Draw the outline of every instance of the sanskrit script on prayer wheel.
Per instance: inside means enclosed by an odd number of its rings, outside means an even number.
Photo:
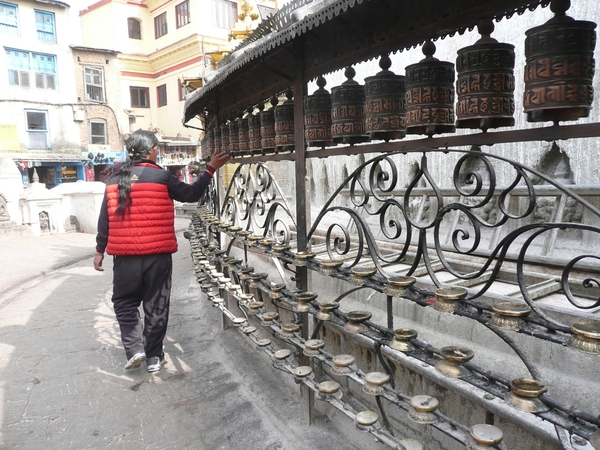
[[[553,0],[550,6],[555,16],[543,25],[530,29],[526,31],[525,48],[526,63],[525,70],[525,86],[523,102],[528,121],[533,122],[551,121],[555,122],[576,120],[588,116],[593,98],[593,79],[595,62],[593,57],[596,41],[595,23],[587,21],[577,21],[565,14],[570,5],[570,1],[566,0],[557,1]]]
[[[494,29],[493,21],[484,19],[478,26],[478,30],[482,37],[473,45],[460,49],[456,60],[457,76],[456,90],[457,94],[456,123],[456,128],[479,128],[483,130],[507,126],[513,126],[515,122],[513,116],[515,108],[514,95],[514,76],[515,54],[513,45],[498,42],[489,36]]]
[[[293,92],[290,88],[286,93],[286,101],[282,104],[274,107],[275,128],[275,139],[276,151],[293,151],[295,147],[294,132],[294,109]]]
[[[249,153],[249,132],[248,117],[242,118],[238,120],[238,146],[240,155],[244,155]]]
[[[394,73],[389,70],[391,63],[390,57],[386,54],[381,56],[379,64],[382,70],[374,76],[365,78],[365,130],[372,140],[379,139],[383,140],[400,139],[406,135],[405,124],[406,105],[405,96],[405,77]]]
[[[248,123],[249,145],[249,153],[252,154],[260,153],[262,150],[260,128],[261,130],[260,113],[263,107],[262,103],[258,105],[258,111],[256,114],[252,114],[252,110],[248,118]]]
[[[433,56],[436,49],[432,41],[426,41],[421,50],[426,57],[418,63],[406,67],[406,131],[410,134],[422,134],[429,135],[454,132],[454,83],[455,79],[454,64],[450,62],[440,61]]]
[[[220,126],[221,134],[221,150],[225,152],[230,152],[229,137],[229,126],[228,124],[224,124]]]
[[[271,98],[270,102],[272,106],[271,108],[260,112],[260,116],[261,126],[260,130],[261,136],[261,147],[263,152],[272,151],[276,148],[275,137],[275,126],[274,109],[278,103],[278,99],[275,95]]]
[[[222,151],[221,132],[221,131],[220,127],[217,127],[213,129],[213,152],[218,152]]]
[[[239,122],[232,118],[229,123],[229,147],[231,155],[237,155],[239,151]]]
[[[211,128],[211,130],[207,130],[203,139],[202,140],[202,153],[203,157],[210,155],[214,152],[214,132]]]
[[[364,124],[364,103],[365,99],[364,86],[352,79],[356,73],[353,68],[349,67],[345,69],[345,75],[347,80],[340,85],[332,88],[332,138],[334,143],[352,144],[369,141],[369,136],[365,133]]]
[[[331,146],[333,143],[331,133],[331,127],[332,123],[331,116],[331,112],[332,104],[331,95],[324,87],[327,81],[320,75],[316,82],[319,87],[312,95],[305,96],[304,105],[305,138],[308,146],[321,147]]]

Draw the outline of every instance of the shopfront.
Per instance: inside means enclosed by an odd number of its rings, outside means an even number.
[[[113,165],[125,161],[126,158],[124,150],[119,152],[111,151],[110,146],[92,145],[88,145],[88,152],[82,152],[82,157],[84,157],[88,160],[84,168],[84,179],[87,181],[104,181],[107,173]]]
[[[159,147],[159,153],[157,162],[176,176],[181,180],[189,183],[193,182],[191,173],[189,171],[188,164],[196,159],[196,153],[197,145],[191,142],[187,143],[183,143],[179,142],[175,143],[160,142]]]
[[[74,182],[80,180],[86,180],[85,173],[85,166],[88,161],[86,158],[77,154],[46,154],[24,153],[15,153],[12,157],[21,173],[23,185],[26,186],[33,182],[36,177],[38,182],[44,185],[49,189],[63,183]]]

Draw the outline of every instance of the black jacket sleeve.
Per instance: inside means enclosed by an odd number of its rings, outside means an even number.
[[[212,179],[212,175],[206,171],[192,184],[188,184],[178,179],[175,175],[171,175],[168,181],[168,190],[170,197],[174,200],[182,202],[197,202],[201,197]]]
[[[105,191],[102,203],[98,220],[97,232],[96,241],[96,251],[100,253],[104,253],[108,241],[109,225],[107,195]]]

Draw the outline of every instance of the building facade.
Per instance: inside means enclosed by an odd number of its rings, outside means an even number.
[[[50,188],[62,183],[84,178],[84,167],[86,159],[81,156],[80,148],[81,144],[78,114],[79,107],[75,89],[75,74],[70,46],[71,41],[70,24],[69,5],[60,1],[20,1],[0,2],[0,39],[2,43],[3,53],[0,61],[0,156],[9,156],[18,164],[25,186],[32,181],[35,169],[40,182]]]
[[[197,149],[202,133],[203,124],[199,122],[186,127],[180,122],[186,94],[202,85],[202,78],[213,69],[213,62],[236,45],[231,31],[239,20],[239,12],[250,8],[245,1],[213,0],[171,0],[167,1],[149,0],[130,1],[120,0],[101,0],[80,12],[83,45],[92,48],[108,48],[118,52],[117,57],[120,70],[122,109],[114,108],[117,116],[126,115],[128,133],[140,128],[153,130],[160,139],[160,149],[158,162],[186,181],[190,181],[186,165],[199,156]],[[272,1],[261,5],[262,14],[274,9],[275,5]],[[103,33],[97,33],[97,23],[103,23]],[[261,14],[257,9],[253,20],[257,23]]]
[[[129,131],[128,117],[123,111],[120,81],[120,70],[116,51],[76,46],[71,46],[74,60],[76,93],[79,106],[76,113],[81,139],[81,156],[89,160],[85,166],[85,181],[97,181],[102,180],[106,170],[112,164],[124,161],[123,136]]]

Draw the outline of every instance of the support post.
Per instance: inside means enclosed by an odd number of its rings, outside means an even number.
[[[310,247],[307,237],[310,220],[310,186],[308,180],[305,137],[304,132],[304,111],[303,100],[307,90],[304,76],[301,43],[295,49],[298,56],[298,67],[293,71],[296,75],[293,82],[294,104],[294,128],[295,150],[296,198],[297,251],[306,251]],[[301,393],[303,400],[303,414],[302,421],[308,425],[312,423],[314,416],[314,392],[303,384],[301,384]],[[308,271],[306,267],[296,267],[296,287],[303,291],[308,291]],[[308,339],[310,334],[308,314],[302,314],[302,335],[304,339]],[[301,363],[306,364],[307,360]]]

